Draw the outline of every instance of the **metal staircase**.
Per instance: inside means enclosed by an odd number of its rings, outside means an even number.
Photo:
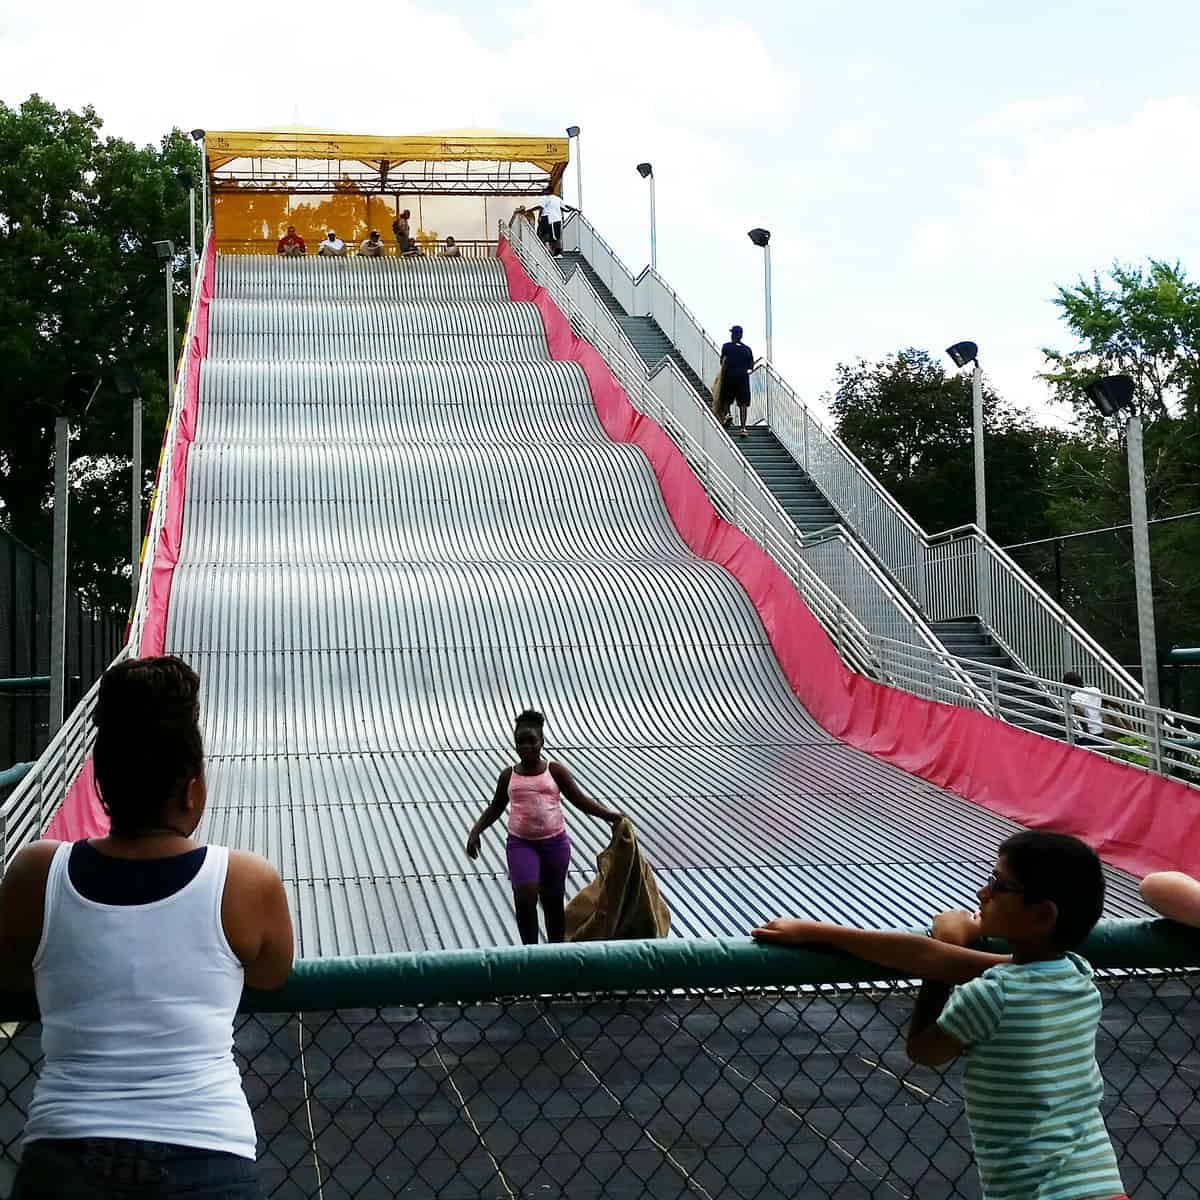
[[[800,530],[806,535],[840,523],[841,519],[835,509],[767,427],[757,426],[748,429],[746,439],[739,444],[739,448],[767,487]]]
[[[629,315],[579,252],[565,252],[556,260],[563,272],[564,281],[568,281],[576,269],[582,271],[643,362],[651,369],[657,367],[666,357],[672,361],[702,397],[710,395],[711,382],[707,383],[693,370],[652,317]]]
[[[802,534],[807,535],[839,525],[853,538],[853,531],[801,466],[766,425],[751,426],[745,439],[735,439],[739,450]],[[579,251],[566,251],[556,260],[567,282],[575,271],[581,271],[646,366],[652,369],[667,358],[676,363],[702,399],[709,394],[705,383],[678,352],[651,316],[629,316],[602,279]],[[961,638],[962,621],[928,622],[931,631],[977,682],[987,674],[971,667],[971,660],[1012,670],[1021,669],[988,634],[978,619],[971,621],[972,639]],[[951,641],[940,638],[943,627],[952,633]],[[869,554],[871,547],[859,542]]]

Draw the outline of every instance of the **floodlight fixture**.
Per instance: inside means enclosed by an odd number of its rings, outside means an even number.
[[[175,251],[173,242],[168,239],[155,241],[153,247],[157,261],[165,263],[174,259]]]
[[[113,384],[119,396],[126,399],[140,395],[140,387],[137,373],[131,368],[125,365],[115,365],[110,370],[110,376]]]
[[[651,163],[647,162],[637,164],[636,169],[642,178],[650,178],[653,174],[653,168]]]
[[[566,133],[569,138],[574,138],[580,136],[580,127],[577,125],[571,125],[566,128]]]
[[[100,376],[91,372],[75,372],[68,375],[63,387],[62,404],[62,414],[73,420],[79,420],[88,414],[100,386]]]
[[[947,348],[946,352],[956,366],[960,368],[978,360],[978,347],[976,343],[969,341],[962,341]]]
[[[1103,416],[1112,417],[1123,409],[1134,409],[1135,382],[1129,376],[1121,374],[1097,379],[1087,386],[1086,393]]]
[[[190,135],[192,139],[198,142],[202,140],[206,135],[206,131],[201,128],[197,128],[190,131]]]
[[[761,248],[766,248],[770,240],[771,235],[769,230],[761,228],[755,228],[748,231],[748,235],[753,244]]]

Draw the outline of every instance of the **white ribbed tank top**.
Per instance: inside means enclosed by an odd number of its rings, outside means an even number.
[[[202,868],[188,884],[168,897],[145,905],[117,906],[90,901],[76,890],[67,873],[72,844],[63,842],[54,855],[47,880],[43,934],[32,965],[41,1014],[44,1060],[27,1119],[26,1141],[56,1138],[115,1137],[185,1145],[255,1158],[255,1129],[233,1054],[233,1024],[245,977],[223,931],[221,908],[228,863],[228,849],[209,845]]]

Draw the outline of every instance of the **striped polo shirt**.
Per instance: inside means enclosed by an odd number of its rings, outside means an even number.
[[[1089,963],[1072,953],[1056,960],[993,966],[977,979],[955,989],[936,1024],[963,1044],[966,1052],[965,1085],[966,1108],[985,1200],[1074,1200],[1119,1196],[1124,1192],[1114,1152],[1099,1110],[1104,1085],[1095,1056],[1095,1040],[1102,1002]]]

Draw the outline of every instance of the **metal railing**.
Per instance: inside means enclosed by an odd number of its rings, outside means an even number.
[[[792,534],[780,532],[774,520],[746,497],[674,415],[652,386],[642,361],[634,359],[630,348],[619,349],[584,313],[568,293],[560,272],[527,222],[516,217],[506,228],[513,250],[535,283],[545,288],[577,334],[596,348],[636,409],[655,420],[680,449],[723,518],[750,536],[782,569],[829,634],[840,655],[862,673],[878,677],[869,649],[870,633],[846,606],[796,551]],[[678,368],[670,362],[660,365],[660,370],[678,374]]]
[[[1102,674],[1098,686],[1109,711],[1101,736],[1078,735],[1078,724],[1068,718],[1071,687],[1060,682],[1066,670],[1079,668],[1079,646],[1085,646],[1093,664],[1109,657],[1062,609],[1047,622],[1043,592],[1001,549],[969,525],[931,539],[889,498],[888,513],[899,518],[893,545],[919,547],[924,574],[908,573],[908,580],[928,579],[944,607],[930,619],[948,619],[1000,599],[1017,621],[1004,637],[991,627],[992,638],[1018,663],[1032,661],[1040,669],[1006,670],[954,656],[936,638],[920,635],[926,624],[904,596],[839,525],[803,537],[719,427],[706,405],[695,403],[695,389],[667,358],[649,372],[652,388],[671,411],[671,426],[684,428],[701,453],[718,461],[721,471],[854,614],[872,636],[872,667],[865,673],[924,698],[972,706],[1021,727],[1200,786],[1199,761],[1184,744],[1200,727],[1194,718],[1146,705],[1140,695],[1132,696],[1113,673]],[[535,278],[553,294],[565,313],[574,304],[606,329],[627,373],[635,373],[641,361],[587,278],[577,271],[566,286],[539,244],[525,247],[522,260]],[[853,470],[856,514],[869,523],[881,507],[880,490],[864,467],[798,405],[789,411],[801,414],[794,433],[813,461],[826,454],[833,470]],[[672,390],[665,393],[657,378],[669,373]],[[614,270],[625,268],[608,250]],[[882,598],[890,585],[895,598]]]
[[[228,255],[252,255],[275,256],[277,252],[277,239],[217,239],[216,246],[218,253]],[[477,239],[454,240],[463,258],[486,258],[495,256],[497,244],[495,240]],[[446,238],[413,238],[422,254],[429,257],[445,257]],[[394,242],[383,240],[383,257],[401,257],[398,245]],[[357,257],[360,242],[346,242],[346,257]],[[320,242],[306,240],[307,256],[315,256]]]
[[[99,680],[95,681],[71,712],[34,766],[0,807],[0,873],[23,844],[39,837],[83,766],[94,742],[93,716],[99,689]],[[172,403],[164,436],[143,551],[139,590],[131,615],[126,641],[112,661],[122,661],[141,641],[157,551],[172,488],[171,469],[191,364],[188,349],[194,336],[207,257],[202,250],[200,271],[196,277],[177,370]],[[211,234],[211,225],[206,232],[205,249]]]
[[[954,661],[969,674],[984,697],[989,714],[1026,729],[1200,788],[1200,722],[1172,711],[1098,690],[1090,694],[1090,706],[1072,702],[1080,689],[1052,678],[1043,678],[958,656]],[[888,678],[922,677],[930,698],[956,704],[956,693],[942,688],[940,674],[928,674],[928,652],[888,638],[875,638],[875,652]]]
[[[836,434],[827,429],[769,363],[760,362],[752,376],[751,420],[764,421],[842,517],[932,621],[974,615],[1031,675],[1060,675],[1066,670],[1079,670],[1088,682],[1126,698],[1141,698],[1142,690],[1134,678],[988,536],[972,525],[930,536],[905,512]],[[651,316],[691,368],[704,380],[715,378],[720,349],[670,287],[656,272],[646,268],[636,278],[584,217],[574,213],[564,228],[564,246],[579,251],[628,314]]]
[[[6,530],[0,530],[0,766],[35,759],[49,741],[49,702],[51,565]],[[66,704],[73,705],[102,671],[124,640],[124,614],[103,610],[79,592],[68,591],[65,638]]]
[[[777,562],[809,602],[813,575],[823,583],[819,606],[809,605],[846,658],[838,639],[844,624],[844,611],[852,614],[861,629],[930,648],[929,670],[941,677],[939,692],[958,695],[957,703],[984,706],[970,678],[935,639],[910,604],[845,531],[835,526],[818,536],[805,539],[758,476],[735,449],[709,409],[693,403],[694,388],[668,356],[649,371],[586,277],[577,271],[566,284],[552,259],[524,222],[514,221],[509,228],[511,244],[533,279],[550,293],[577,333],[594,345],[638,409],[654,417],[680,448],[723,516],[727,517],[732,496],[733,512],[750,508],[758,519],[753,523],[732,519]],[[718,495],[709,486],[710,480],[721,480],[731,494]],[[885,680],[874,663],[864,673]],[[831,595],[839,598],[837,607],[828,602]],[[808,576],[808,592],[800,582]]]
[[[669,941],[442,952],[374,959],[301,962],[278,994],[247,994],[235,1030],[235,1052],[258,1131],[258,1168],[264,1194],[273,1198],[356,1196],[386,1198],[646,1196],[714,1200],[723,1197],[956,1197],[978,1200],[980,1189],[964,1112],[962,1061],[940,1071],[911,1064],[903,1046],[915,996],[912,986],[858,960],[820,950],[763,948],[747,940]],[[1101,1106],[1128,1194],[1142,1199],[1195,1195],[1200,1136],[1189,1116],[1200,1102],[1200,1056],[1194,1019],[1200,984],[1194,937],[1165,923],[1112,922],[1100,926],[1081,950],[1096,965],[1104,1009],[1095,1047],[1105,1086]],[[37,1023],[6,1024],[0,1059],[7,1101],[0,1113],[0,1174],[11,1177],[41,1055]],[[0,1016],[10,1022],[30,1017],[32,998],[10,997]]]

